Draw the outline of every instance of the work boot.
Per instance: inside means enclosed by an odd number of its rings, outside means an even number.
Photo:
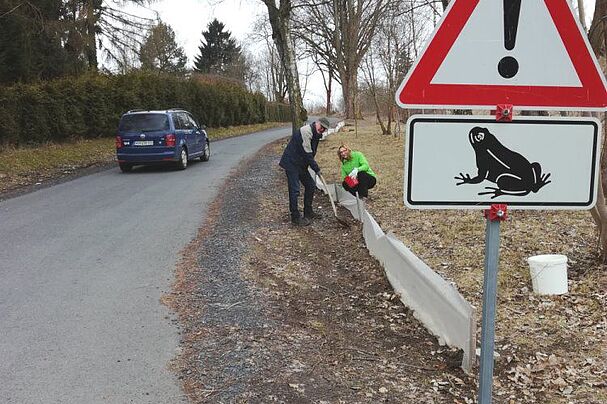
[[[291,223],[296,226],[307,226],[311,224],[311,222],[309,218],[305,217],[296,217],[298,218],[293,218],[291,219]]]
[[[318,219],[322,218],[322,215],[319,213],[312,211],[306,211],[308,212],[304,212],[304,217],[310,219],[310,220],[314,219]]]

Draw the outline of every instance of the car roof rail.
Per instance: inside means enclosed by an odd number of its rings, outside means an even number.
[[[183,108],[179,107],[171,107],[173,108],[169,108],[168,111],[186,111]]]
[[[131,109],[133,110],[128,110],[127,113],[139,112],[146,111],[145,109]]]

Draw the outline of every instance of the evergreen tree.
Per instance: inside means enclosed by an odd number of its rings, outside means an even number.
[[[98,48],[103,51],[107,60],[115,62],[120,66],[127,47],[132,51],[138,51],[138,46],[133,47],[132,42],[141,44],[146,32],[153,25],[154,20],[147,18],[139,17],[134,14],[124,11],[123,7],[127,4],[144,5],[153,0],[63,0],[64,6],[64,21],[67,31],[66,48],[70,54],[83,60],[89,70],[98,70]]]
[[[196,57],[194,62],[195,70],[204,73],[209,73],[222,75],[226,75],[231,69],[231,65],[237,62],[241,53],[241,48],[237,46],[229,31],[224,31],[225,25],[216,19],[208,24],[207,31],[201,32],[204,38],[201,42],[201,46],[199,48],[200,54]]]
[[[0,25],[2,32],[0,36],[0,83],[7,84],[15,82],[29,82],[37,80],[51,79],[82,70],[83,66],[78,59],[71,58],[63,46],[64,32],[61,22],[64,8],[62,0],[41,0],[26,2],[15,0],[0,0]]]
[[[130,46],[131,40],[139,44],[153,21],[126,13],[119,8],[126,3],[145,4],[150,0],[0,0],[0,83],[26,82],[49,79],[82,72],[87,69],[96,70],[98,62],[97,51],[98,46],[104,50],[108,59],[118,61],[122,48]],[[135,51],[139,46],[134,46]]]
[[[140,49],[139,56],[142,69],[168,73],[178,74],[186,72],[187,57],[182,47],[178,46],[175,40],[175,32],[169,25],[159,22],[156,26],[151,29]]]

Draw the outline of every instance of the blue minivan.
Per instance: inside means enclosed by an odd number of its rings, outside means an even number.
[[[205,128],[197,123],[191,114],[187,111],[179,109],[170,109],[162,111],[151,111],[135,110],[129,111],[122,116],[120,120],[116,142],[117,159],[120,169],[124,172],[130,172],[135,165],[145,165],[167,163],[175,164],[181,169],[187,168],[188,161],[197,158],[207,162],[210,157],[210,142]]]

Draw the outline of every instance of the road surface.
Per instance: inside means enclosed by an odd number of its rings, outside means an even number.
[[[179,251],[193,239],[206,215],[206,207],[217,195],[226,176],[242,159],[252,155],[266,143],[291,134],[287,127],[211,143],[212,153],[210,162],[194,162],[184,171],[155,168],[137,168],[130,174],[121,173],[118,167],[0,202],[0,402],[5,403],[177,403],[185,401],[179,382],[167,366],[178,350],[179,331],[174,314],[160,302],[162,295],[170,291]]]

